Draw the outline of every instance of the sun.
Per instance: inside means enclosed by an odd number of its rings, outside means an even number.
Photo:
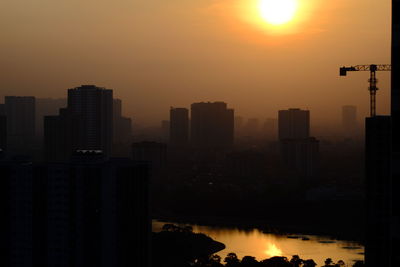
[[[293,19],[295,15],[298,8],[298,4],[297,0],[260,0],[259,5],[259,10],[262,18],[268,23],[274,25],[281,25],[287,23]]]

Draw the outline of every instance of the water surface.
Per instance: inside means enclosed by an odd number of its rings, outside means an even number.
[[[316,266],[322,266],[326,258],[332,258],[335,263],[339,260],[343,260],[347,266],[352,266],[355,260],[364,260],[364,247],[360,244],[356,242],[340,240],[335,240],[329,237],[313,235],[303,235],[299,234],[293,235],[284,235],[269,233],[264,233],[260,230],[255,228],[246,230],[237,228],[210,226],[206,226],[190,224],[182,224],[171,222],[153,221],[153,232],[159,232],[165,223],[172,223],[179,226],[191,225],[194,232],[206,234],[215,240],[224,243],[227,248],[217,253],[224,259],[227,254],[231,252],[236,253],[239,258],[246,256],[254,256],[258,261],[275,256],[286,256],[289,260],[292,255],[298,255],[303,259],[313,259],[318,265]],[[303,237],[310,240],[302,240]]]

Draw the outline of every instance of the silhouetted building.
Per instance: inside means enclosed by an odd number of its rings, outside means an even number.
[[[280,110],[278,114],[279,134],[279,140],[288,139],[301,139],[308,138],[310,134],[310,113],[308,110],[292,109],[287,110]]]
[[[354,106],[347,105],[342,107],[342,125],[345,136],[354,136],[357,132],[358,128],[357,113],[357,108],[358,107]]]
[[[113,137],[113,90],[102,88],[91,85],[81,85],[83,86],[71,89],[68,89],[68,110],[71,114],[80,116],[80,118],[78,145],[79,149],[96,150],[102,150],[108,158],[111,154]]]
[[[234,129],[235,137],[237,137],[241,135],[243,130],[244,121],[243,117],[237,116],[235,116],[234,119]]]
[[[7,119],[7,134],[8,150],[18,153],[24,151],[25,153],[27,149],[31,148],[34,142],[35,136],[35,98],[30,96],[25,96],[21,97],[17,96],[5,96],[5,112]]]
[[[392,214],[391,208],[392,196],[392,186],[390,169],[391,155],[391,120],[390,116],[377,116],[366,119],[366,181],[367,213],[367,226],[366,237],[367,241],[365,250],[366,254],[366,263],[370,266],[391,266],[391,257],[387,254],[391,249],[391,229],[389,224]]]
[[[171,147],[183,147],[187,145],[188,145],[189,139],[189,113],[188,109],[184,108],[175,108],[171,107],[170,112],[170,139],[169,139]]]
[[[365,253],[366,265],[368,267],[378,266],[387,267],[397,266],[400,259],[398,251],[400,247],[400,209],[399,205],[400,197],[399,191],[400,187],[400,116],[400,10],[400,0],[392,0],[392,25],[391,70],[391,117],[381,116],[366,119],[366,168],[367,190],[367,224]]]
[[[69,112],[67,108],[59,109],[59,116],[44,116],[44,157],[47,162],[57,162],[68,161],[74,151],[80,148],[79,140],[80,132],[81,119],[82,117],[78,114],[74,114]]]
[[[234,109],[227,109],[227,104],[223,102],[202,102],[200,103],[193,103],[191,106],[191,142],[193,146],[199,149],[228,149],[232,147],[234,142]]]
[[[392,0],[392,38],[391,87],[391,116],[392,122],[391,137],[392,141],[391,144],[392,148],[391,155],[391,172],[392,176],[391,183],[392,190],[391,211],[391,220],[388,225],[392,230],[390,243],[392,246],[387,255],[390,255],[392,266],[395,266],[400,260],[400,254],[396,252],[400,251],[400,207],[398,203],[400,203],[400,194],[398,193],[400,188],[400,107],[400,15],[400,0]]]
[[[7,257],[1,259],[4,266],[70,266],[75,267],[98,266],[110,267],[115,266],[146,266],[149,259],[150,218],[148,212],[148,168],[146,164],[136,163],[129,159],[120,158],[107,160],[100,151],[78,151],[73,155],[71,163],[58,163],[34,165],[27,162],[0,162],[0,172],[3,182],[1,192],[6,204],[6,227],[1,229],[2,239],[7,241]]]
[[[122,101],[119,99],[113,99],[113,130],[114,128],[113,135],[113,143],[116,144],[120,144],[127,145],[131,142],[132,138],[132,122],[130,118],[124,117],[122,115]]]
[[[35,122],[36,134],[38,137],[42,137],[44,133],[44,116],[57,116],[60,108],[65,108],[67,105],[67,99],[65,98],[60,98],[56,99],[50,98],[36,98],[36,118]]]
[[[278,114],[279,116],[278,122],[279,126],[279,134],[281,156],[283,165],[287,170],[296,173],[299,177],[314,178],[317,174],[319,163],[319,141],[315,138],[309,136],[310,130],[310,113],[308,110],[292,109],[287,110],[280,110]]]

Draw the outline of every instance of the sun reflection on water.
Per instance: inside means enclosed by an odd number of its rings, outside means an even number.
[[[282,256],[283,254],[282,252],[275,244],[271,243],[269,245],[268,243],[268,248],[265,250],[265,254],[271,257],[276,256]]]

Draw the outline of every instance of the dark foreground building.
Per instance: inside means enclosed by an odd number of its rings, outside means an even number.
[[[400,0],[392,0],[392,26],[391,99],[391,117],[380,116],[366,119],[366,151],[367,207],[368,210],[366,240],[366,266],[371,267],[379,266],[382,267],[392,267],[397,266],[400,261],[400,255],[398,252],[400,248],[400,205],[399,207],[400,196],[399,192],[400,184],[400,82]]]
[[[3,226],[1,245],[3,265],[12,267],[49,266],[82,267],[90,266],[107,267],[119,266],[123,267],[140,266],[148,266],[149,256],[149,245],[151,226],[148,211],[148,166],[125,158],[117,158],[106,160],[100,151],[77,151],[69,163],[57,163],[33,165],[29,162],[22,160],[18,161],[14,160],[0,162],[0,172],[2,179],[1,191],[3,210],[6,214],[5,228]]]

